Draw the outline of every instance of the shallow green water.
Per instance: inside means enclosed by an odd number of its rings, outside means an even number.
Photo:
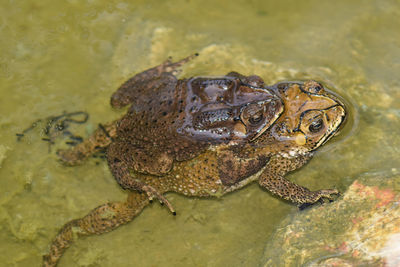
[[[20,132],[35,120],[67,111],[85,110],[91,114],[90,121],[85,127],[76,127],[75,132],[84,135],[99,123],[117,118],[123,113],[109,108],[109,95],[130,75],[161,62],[169,56],[180,58],[198,51],[202,55],[186,67],[181,75],[222,75],[232,70],[262,76],[268,84],[283,80],[312,78],[327,83],[351,104],[351,119],[343,135],[326,145],[307,166],[292,174],[289,178],[312,189],[336,187],[344,192],[355,176],[368,172],[389,170],[400,167],[399,147],[400,109],[400,5],[398,1],[194,1],[138,1],[134,3],[117,1],[3,1],[0,9],[0,266],[39,266],[41,259],[54,235],[65,222],[84,215],[93,208],[107,201],[123,200],[126,194],[117,186],[104,161],[92,159],[82,166],[67,168],[57,162],[54,149],[63,145],[60,139],[50,154],[39,130],[33,131],[17,143],[15,133]],[[63,266],[258,266],[265,246],[279,222],[289,214],[298,212],[297,208],[274,197],[254,184],[218,200],[189,199],[171,193],[167,196],[180,214],[176,217],[171,216],[166,209],[155,203],[130,224],[108,234],[82,239],[71,247],[59,263]]]

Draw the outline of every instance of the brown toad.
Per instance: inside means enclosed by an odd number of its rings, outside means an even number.
[[[106,233],[132,220],[155,197],[175,214],[173,207],[163,195],[167,192],[178,192],[188,196],[206,197],[222,195],[240,188],[257,179],[262,187],[282,198],[300,205],[314,203],[323,198],[331,199],[338,191],[334,189],[312,191],[284,179],[285,174],[302,166],[313,156],[314,151],[335,135],[345,120],[346,112],[343,104],[320,84],[314,81],[298,82],[282,82],[267,87],[259,76],[246,76],[233,72],[221,77],[197,77],[179,80],[173,75],[178,67],[190,60],[192,56],[175,63],[169,61],[136,75],[123,84],[112,96],[111,105],[118,108],[131,104],[129,111],[121,119],[100,127],[93,135],[71,150],[59,151],[59,156],[67,164],[76,165],[100,149],[106,149],[108,164],[117,182],[129,192],[127,202],[109,203],[97,207],[84,217],[67,223],[60,231],[51,245],[49,254],[44,257],[44,266],[55,266],[65,250],[72,243],[74,236]]]

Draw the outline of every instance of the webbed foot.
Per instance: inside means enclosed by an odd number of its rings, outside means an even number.
[[[160,70],[160,72],[164,72],[171,73],[175,75],[180,71],[178,70],[177,69],[183,65],[199,55],[200,54],[196,53],[191,55],[176,62],[172,62],[172,58],[170,57],[163,63],[159,66]]]
[[[329,200],[329,201],[333,201],[336,197],[336,196],[341,194],[340,193],[337,189],[323,189],[316,191],[316,192],[319,197],[319,199],[325,198]]]
[[[163,205],[165,204],[173,215],[175,216],[176,214],[175,210],[169,201],[159,192],[153,187],[148,185],[144,185],[141,189],[142,190],[148,195],[149,199],[149,201],[151,201],[155,198],[158,199],[162,206]]]

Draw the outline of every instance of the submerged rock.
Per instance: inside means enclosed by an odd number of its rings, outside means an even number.
[[[0,169],[4,160],[5,160],[7,151],[11,149],[10,148],[4,145],[0,145]]]
[[[400,177],[398,169],[391,169],[390,174],[366,175],[354,181],[342,198],[332,203],[319,206],[295,214],[291,217],[286,219],[276,232],[271,241],[267,244],[262,262],[262,266],[358,266],[362,265],[373,266],[400,266]]]

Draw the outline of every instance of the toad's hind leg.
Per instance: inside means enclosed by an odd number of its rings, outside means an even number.
[[[91,211],[90,213],[82,218],[71,221],[64,225],[64,226],[57,235],[50,246],[49,253],[43,257],[43,266],[47,267],[50,266],[55,266],[65,251],[77,237],[95,234],[100,234],[108,232],[118,227],[131,221],[135,216],[139,214],[142,210],[149,202],[147,196],[138,192],[131,192],[126,202],[122,202],[108,203],[100,206]]]
[[[81,143],[70,149],[64,150],[58,150],[57,154],[62,162],[66,165],[72,166],[80,164],[87,158],[98,151],[108,146],[116,135],[116,122],[112,122],[104,125],[99,124],[99,128],[88,138]]]

